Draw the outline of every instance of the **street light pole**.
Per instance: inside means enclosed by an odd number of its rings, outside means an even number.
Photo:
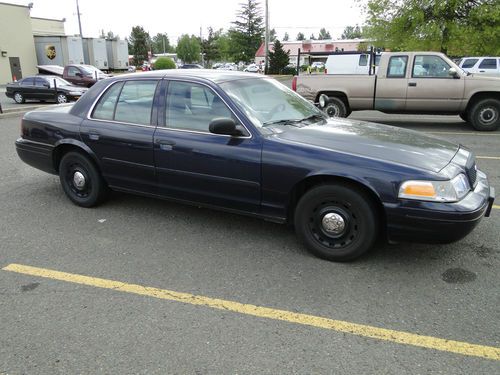
[[[79,4],[78,0],[76,0],[77,10],[78,23],[79,25],[80,37],[82,37],[83,38],[81,22],[80,16],[81,14],[79,10]]]
[[[268,0],[265,0],[265,67],[264,71],[266,75],[268,73],[268,69],[269,49],[269,17],[268,4]]]

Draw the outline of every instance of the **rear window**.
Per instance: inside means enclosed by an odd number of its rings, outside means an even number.
[[[361,56],[360,54],[359,61],[359,66],[367,66],[368,64],[368,55],[364,54],[362,54]]]
[[[472,68],[478,61],[478,59],[466,59],[462,65],[462,68]]]
[[[32,78],[26,78],[22,80],[20,84],[22,85],[20,86],[33,86],[34,84],[34,78],[30,77]]]
[[[408,59],[408,56],[392,56],[389,61],[387,73],[387,77],[390,78],[404,78],[406,75],[406,71]]]
[[[497,64],[496,59],[485,59],[480,63],[479,68],[482,69],[495,69],[497,68]]]

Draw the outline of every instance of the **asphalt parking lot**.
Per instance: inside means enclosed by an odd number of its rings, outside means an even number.
[[[457,117],[421,116],[389,116],[374,112],[356,112],[353,118],[382,122],[426,132],[469,146],[477,154],[479,167],[488,174],[491,184],[497,188],[497,201],[490,218],[486,218],[466,239],[451,245],[383,244],[356,262],[344,264],[326,262],[310,255],[296,240],[291,228],[244,217],[117,193],[106,204],[94,209],[78,208],[66,199],[57,179],[20,162],[13,144],[19,133],[20,114],[0,117],[0,197],[0,330],[0,374],[136,373],[181,374],[373,374],[494,374],[500,372],[500,303],[499,286],[500,246],[500,132],[477,133]]]

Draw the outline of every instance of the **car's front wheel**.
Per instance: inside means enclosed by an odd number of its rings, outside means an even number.
[[[500,128],[500,101],[496,99],[483,99],[474,104],[472,108],[469,113],[469,120],[473,126],[476,130],[485,131],[492,131],[496,130]]]
[[[16,92],[14,95],[14,101],[19,104],[21,104],[25,103],[25,99],[23,95],[19,92]]]
[[[343,117],[341,118],[347,117],[348,110],[344,102],[340,99],[336,97],[330,97],[329,100],[328,104],[323,108],[323,111],[330,117]]]
[[[64,93],[58,93],[57,96],[57,103],[59,104],[63,104],[68,102],[68,98],[67,97]]]
[[[91,207],[100,203],[105,197],[107,192],[107,188],[106,184],[97,168],[90,159],[78,152],[69,152],[63,156],[59,165],[59,176],[62,187],[65,193],[71,201],[80,206],[85,207]]]
[[[362,191],[354,186],[337,184],[328,184],[315,187],[305,193],[299,201],[296,207],[294,221],[296,234],[304,243],[310,252],[324,259],[335,261],[348,261],[358,257],[370,249],[376,241],[379,231],[378,211],[371,198]]]

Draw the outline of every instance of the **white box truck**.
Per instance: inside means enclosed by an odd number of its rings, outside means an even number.
[[[109,70],[108,55],[107,56],[106,40],[102,38],[83,38],[83,48],[84,52],[85,64],[91,65],[101,70]]]

